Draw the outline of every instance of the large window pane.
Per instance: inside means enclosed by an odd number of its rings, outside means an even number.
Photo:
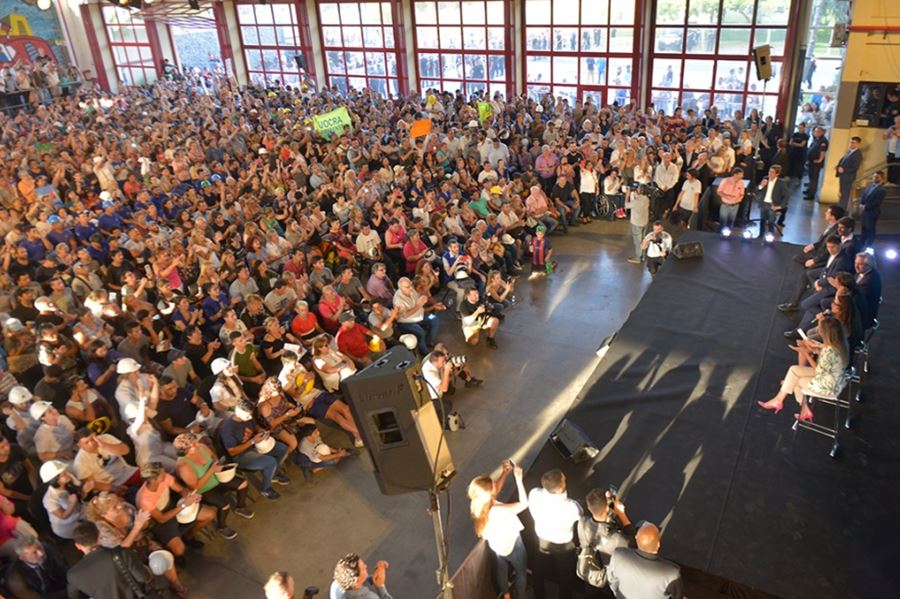
[[[548,24],[552,24],[551,11],[551,0],[525,0],[525,23],[529,25]]]
[[[345,52],[345,57],[347,69],[347,73],[351,75],[366,75],[365,64],[364,52]]]
[[[461,29],[458,27],[439,27],[440,43],[440,47],[443,49],[462,49],[462,40]]]
[[[341,35],[341,27],[322,27],[323,43],[326,47],[340,47],[343,45]]]
[[[678,92],[670,90],[660,90],[656,89],[652,91],[651,97],[651,101],[654,107],[657,111],[661,111],[670,116],[674,112],[674,108],[678,105]]]
[[[653,60],[653,72],[652,81],[654,86],[666,88],[679,88],[681,82],[680,77],[681,65],[681,61],[676,59],[660,59],[658,58]]]
[[[486,57],[482,55],[465,55],[465,78],[468,80],[486,80]]]
[[[417,42],[419,48],[430,49],[439,49],[439,41],[437,31],[437,27],[423,27],[421,26],[416,28]]]
[[[726,61],[724,60],[717,63],[715,86],[716,89],[725,90],[743,90],[745,85],[748,63],[740,61]]]
[[[462,56],[457,54],[442,54],[441,60],[442,64],[442,71],[441,76],[446,79],[463,79]]]
[[[681,53],[683,49],[683,40],[684,30],[681,28],[657,28],[655,38],[655,49],[657,52],[674,53]]]
[[[685,0],[657,0],[656,15],[656,24],[680,24],[684,22],[686,4]]]
[[[487,27],[487,39],[488,49],[493,50],[504,50],[505,46],[505,39],[504,28],[500,27]]]
[[[384,41],[382,37],[382,28],[379,26],[369,26],[363,28],[363,37],[364,45],[369,48],[384,48]]]
[[[715,63],[713,60],[684,60],[684,66],[683,87],[689,89],[711,89]]]
[[[583,28],[581,31],[581,50],[584,52],[606,52],[606,29],[602,28]]]
[[[506,68],[504,56],[488,56],[489,66],[489,78],[493,81],[502,81],[506,80]]]
[[[632,60],[620,58],[609,58],[609,85],[629,87],[632,82]]]
[[[719,7],[719,0],[691,0],[688,15],[688,23],[693,24],[710,25],[714,25],[718,23]]]
[[[557,56],[553,58],[553,83],[560,84],[574,84],[578,83],[578,59],[575,57]]]
[[[688,28],[687,32],[686,47],[685,51],[689,54],[711,54],[715,53],[715,48],[717,29],[713,28]]]
[[[761,28],[756,30],[753,46],[756,47],[767,44],[771,46],[771,54],[774,56],[783,56],[784,54],[787,30],[785,28],[775,29],[765,29]]]
[[[436,2],[418,1],[414,2],[414,12],[416,24],[437,24]]]
[[[486,48],[486,31],[484,27],[463,27],[463,47],[468,50],[482,49]]]
[[[526,56],[526,66],[527,80],[530,82],[549,82],[551,69],[549,56]]]
[[[609,51],[617,53],[631,53],[634,49],[634,32],[633,28],[610,28]]]
[[[729,28],[720,30],[719,54],[741,55],[745,55],[749,53],[750,29],[741,29]]]
[[[754,4],[753,0],[723,0],[722,11],[722,25],[736,25],[751,24],[754,10]]]
[[[578,50],[578,28],[557,28],[554,28],[553,37],[553,50],[558,51],[573,52]]]
[[[606,74],[606,59],[601,57],[581,57],[581,83],[588,85],[604,85]]]
[[[340,24],[340,16],[337,4],[329,3],[319,5],[321,23],[324,25],[336,25]]]
[[[457,25],[461,23],[460,12],[460,3],[455,1],[451,1],[449,2],[438,2],[438,19],[440,24],[445,25],[453,24]]]
[[[550,28],[542,28],[528,27],[526,30],[526,49],[530,50],[545,51],[550,49]]]
[[[464,1],[461,6],[462,18],[463,24],[476,25],[481,25],[485,24],[485,3],[482,1]]]
[[[602,0],[597,1],[587,0],[582,0],[581,5],[581,25],[604,25],[609,23],[608,4]]]
[[[579,15],[577,10],[573,10],[576,4],[575,0],[557,0],[553,2],[553,15],[552,17],[554,25],[577,25],[579,21]]]

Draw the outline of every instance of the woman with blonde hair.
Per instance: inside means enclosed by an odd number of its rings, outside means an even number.
[[[497,586],[504,599],[525,599],[527,555],[520,533],[523,527],[517,515],[529,507],[523,481],[523,470],[508,460],[503,460],[501,476],[495,481],[488,475],[479,475],[471,481],[468,488],[468,496],[470,500],[470,514],[473,520],[476,535],[485,540],[495,557],[495,570]],[[514,503],[502,503],[496,499],[510,471],[514,474],[519,500]],[[514,589],[510,595],[509,568],[515,572]]]
[[[817,355],[811,352],[804,353],[804,357],[809,366],[794,365],[790,367],[778,393],[767,402],[757,402],[761,408],[779,413],[788,394],[793,393],[800,406],[800,413],[794,416],[799,420],[810,422],[813,418],[813,412],[805,401],[804,393],[808,392],[820,395],[830,396],[840,394],[847,381],[846,371],[849,361],[849,351],[846,336],[840,321],[829,315],[820,322],[819,328],[822,338],[821,347]]]

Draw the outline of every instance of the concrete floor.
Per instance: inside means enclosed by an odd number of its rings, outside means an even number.
[[[440,336],[455,351],[466,352],[477,377],[485,379],[483,388],[459,390],[453,399],[468,428],[447,436],[458,475],[451,486],[452,513],[449,528],[451,571],[456,569],[476,540],[467,514],[466,485],[475,475],[493,470],[503,458],[512,457],[526,468],[592,375],[598,360],[594,352],[605,337],[618,329],[652,280],[644,268],[626,262],[632,251],[628,223],[597,222],[574,229],[570,235],[552,237],[560,269],[554,275],[529,281],[523,277],[517,291],[518,305],[510,311],[497,337],[500,349],[495,351],[482,347],[465,349],[458,322],[445,320]],[[256,516],[251,522],[233,517],[230,522],[240,536],[229,543],[218,538],[190,557],[185,579],[195,598],[261,597],[261,583],[274,570],[288,570],[295,578],[299,596],[305,586],[315,585],[322,589],[321,599],[326,598],[334,564],[345,553],[356,552],[371,564],[382,559],[390,562],[387,587],[396,599],[435,597],[437,590],[434,573],[437,560],[426,494],[387,497],[380,494],[373,478],[369,458],[366,454],[346,461],[333,471],[320,473],[310,482],[304,482],[299,472],[290,466],[291,486],[277,488],[283,497],[274,503],[261,498],[255,503]],[[824,207],[797,199],[792,204],[784,241],[806,243],[819,233]],[[347,438],[326,430],[326,441],[347,445]]]

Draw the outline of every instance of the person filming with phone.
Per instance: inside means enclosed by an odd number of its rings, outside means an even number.
[[[634,544],[635,529],[625,511],[625,506],[618,496],[617,488],[611,486],[608,490],[594,489],[589,492],[585,500],[588,512],[579,519],[577,530],[579,549],[576,571],[577,576],[585,583],[585,599],[593,599],[605,596],[603,591],[608,585],[606,570],[613,552],[620,547],[628,547]]]

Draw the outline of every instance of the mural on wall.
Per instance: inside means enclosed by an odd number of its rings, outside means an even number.
[[[70,62],[68,51],[55,5],[44,12],[35,6],[35,0],[1,0],[0,5],[0,65],[7,63],[17,63],[28,64],[36,61],[42,57],[47,57],[61,64],[66,64]]]

